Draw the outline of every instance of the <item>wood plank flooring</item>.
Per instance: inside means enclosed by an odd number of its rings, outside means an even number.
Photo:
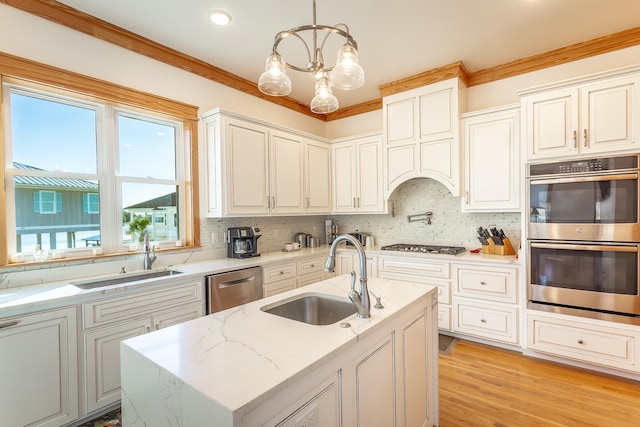
[[[439,355],[440,427],[473,427],[477,426],[512,427],[562,426],[575,427],[597,426],[602,427],[640,427],[640,382],[610,376],[524,356],[520,353],[461,340],[448,356]]]

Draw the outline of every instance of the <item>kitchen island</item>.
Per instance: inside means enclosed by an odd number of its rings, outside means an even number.
[[[371,318],[360,319],[354,314],[333,324],[322,326],[311,325],[265,312],[260,309],[306,294],[324,294],[346,300],[350,282],[349,275],[334,278],[124,341],[121,348],[123,426],[265,426],[437,425],[437,299],[435,286],[382,279],[369,279],[369,289],[380,298],[384,308],[371,310]]]

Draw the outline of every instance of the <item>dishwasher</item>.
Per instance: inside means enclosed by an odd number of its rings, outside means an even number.
[[[210,314],[260,299],[263,297],[262,277],[262,271],[261,267],[252,267],[249,268],[210,275],[206,277],[206,282],[207,314]]]

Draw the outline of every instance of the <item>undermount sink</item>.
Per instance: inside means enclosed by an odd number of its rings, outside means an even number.
[[[158,278],[180,274],[183,272],[172,269],[163,269],[161,270],[157,270],[132,273],[124,273],[110,276],[91,279],[86,279],[70,282],[72,285],[82,289],[89,289],[133,282],[154,278]]]
[[[278,302],[261,308],[262,311],[289,319],[313,325],[330,325],[346,318],[356,313],[356,308],[350,301],[340,299],[334,296],[318,294],[302,294],[290,299]]]

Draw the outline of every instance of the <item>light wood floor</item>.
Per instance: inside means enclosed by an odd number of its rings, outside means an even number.
[[[440,427],[459,427],[492,426],[498,427],[563,426],[635,427],[640,425],[640,382],[604,375],[524,356],[520,353],[460,340],[449,356],[439,355]]]

